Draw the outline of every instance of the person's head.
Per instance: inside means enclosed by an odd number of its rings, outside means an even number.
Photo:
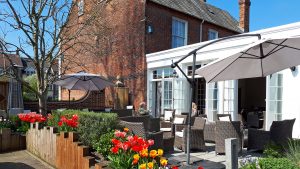
[[[145,108],[146,107],[146,103],[145,102],[141,102],[139,105],[140,108]]]

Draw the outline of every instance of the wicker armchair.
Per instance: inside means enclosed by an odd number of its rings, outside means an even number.
[[[111,110],[111,112],[115,113],[119,116],[117,117],[123,117],[132,116],[133,114],[133,110],[131,109],[114,109],[116,110]]]
[[[290,138],[292,138],[293,124],[294,126],[295,119],[290,119],[292,120],[274,121],[273,122],[270,128],[270,131],[266,131],[257,129],[252,129],[251,127],[248,131],[248,150],[253,150],[262,151],[268,143],[272,142],[276,144],[281,146],[285,146]]]
[[[206,120],[200,117],[195,117],[194,123],[192,127],[191,125],[190,140],[190,149],[205,150],[204,131],[205,126],[205,122]],[[185,153],[187,149],[187,127],[185,124],[182,132],[178,131],[175,134],[175,147],[176,147],[183,150]],[[177,125],[176,126],[177,131],[179,129]]]
[[[230,121],[232,122],[226,121],[216,121],[216,125],[215,146],[215,150],[217,154],[221,153],[219,154],[225,153],[225,139],[230,138],[237,138],[238,140],[238,149],[240,153],[242,149],[242,135],[243,135],[241,131],[241,122],[239,121]]]
[[[229,114],[217,114],[217,120],[220,121],[232,121],[231,115]],[[225,120],[224,120],[222,119],[227,119]],[[230,120],[226,120],[228,119]]]
[[[214,122],[206,122],[206,124],[204,130],[204,138],[205,142],[211,143],[215,143],[215,137],[216,123]]]
[[[127,127],[131,132],[132,130],[133,134],[137,135],[146,139],[153,139],[154,141],[154,145],[150,147],[150,149],[154,149],[163,148],[163,133],[162,131],[156,132],[147,132],[144,127],[144,124],[140,122],[132,122],[122,121],[121,119],[120,123],[121,125]]]
[[[146,131],[150,131],[149,126],[150,116],[148,115],[144,116],[132,116],[120,117],[119,119],[123,121],[132,122],[139,122],[144,124],[144,128]]]

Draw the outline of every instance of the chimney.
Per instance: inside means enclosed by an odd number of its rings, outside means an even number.
[[[239,0],[239,25],[243,30],[244,28],[244,32],[249,32],[249,22],[250,10],[250,6],[251,4],[250,0]]]

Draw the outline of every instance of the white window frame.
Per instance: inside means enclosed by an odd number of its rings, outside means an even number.
[[[176,48],[181,46],[174,47],[173,44],[173,21],[175,20],[181,22],[183,22],[185,25],[184,39],[184,43],[183,46],[187,45],[188,31],[188,23],[187,21],[176,17],[172,17],[171,35],[172,35],[171,38],[172,39],[171,44],[171,48]]]
[[[218,39],[219,35],[218,31],[217,31],[213,29],[209,29],[208,32],[208,40],[211,40]],[[216,38],[212,39],[210,39],[210,34],[211,32],[216,34]]]
[[[206,111],[208,116],[208,120],[213,121],[216,119],[216,114],[219,112],[220,108],[219,102],[220,98],[220,88],[218,82],[213,82],[211,83],[207,83],[206,90]],[[216,96],[214,92],[218,92],[216,94]]]
[[[267,77],[267,93],[266,112],[266,126],[268,130],[270,126],[274,120],[282,120],[283,100],[283,85],[284,77],[282,73],[275,73]],[[275,99],[271,99],[270,97],[271,93],[271,88],[276,89],[272,91],[277,92],[274,94],[276,98]],[[276,106],[274,105],[272,105],[276,107],[276,110],[272,111],[270,110],[271,106],[270,102],[275,102]],[[272,77],[276,77],[276,85],[270,84],[271,83],[271,79]],[[279,76],[282,76],[282,81],[281,86],[278,85]],[[278,96],[279,90],[281,90],[281,98],[279,98],[279,94]],[[280,107],[281,109],[279,113],[278,110],[279,105],[277,104],[281,104]],[[277,112],[274,112],[275,111]]]
[[[78,10],[78,16],[80,16],[84,14],[84,0],[79,0],[78,4],[77,2]]]

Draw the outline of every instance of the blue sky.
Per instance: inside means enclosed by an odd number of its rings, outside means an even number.
[[[278,26],[295,22],[300,22],[300,0],[251,0],[250,15],[250,31],[254,31],[271,27]],[[239,11],[238,0],[207,0],[207,3],[211,4],[222,9],[226,10],[233,16],[238,20],[239,18]]]

